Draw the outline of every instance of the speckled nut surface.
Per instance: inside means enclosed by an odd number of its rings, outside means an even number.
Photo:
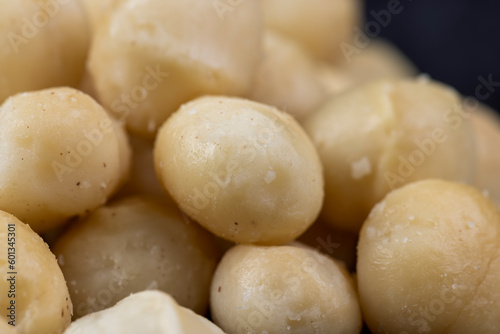
[[[204,94],[221,94],[238,95],[245,94],[250,88],[251,82],[261,56],[262,16],[258,1],[245,1],[230,13],[220,13],[210,0],[127,0],[115,9],[108,19],[99,26],[95,33],[88,64],[99,100],[118,118],[126,120],[129,130],[137,134],[153,138],[159,126],[183,103]]]
[[[358,232],[362,223],[373,206],[391,190],[417,180],[433,177],[461,181],[472,181],[475,167],[474,134],[469,120],[458,95],[453,89],[435,82],[420,80],[384,80],[363,85],[333,97],[318,110],[304,120],[303,125],[319,152],[325,171],[325,201],[322,212],[322,217],[334,226],[349,231]]]
[[[72,306],[65,280],[54,256],[40,236],[31,230],[29,226],[23,223],[10,214],[0,211],[0,246],[3,250],[4,256],[0,257],[0,271],[2,275],[0,282],[0,307],[2,311],[1,321],[14,321],[15,327],[11,327],[12,333],[23,334],[61,334],[71,321]],[[9,247],[14,248],[15,255],[12,264],[8,262],[7,251]],[[15,309],[14,319],[8,317],[12,301],[14,301]],[[0,333],[11,333],[2,329],[3,324],[0,324]],[[16,272],[13,276],[7,272]],[[9,266],[14,265],[14,270]]]
[[[360,11],[361,1],[355,0],[311,0],[307,1],[299,0],[260,0],[262,4],[266,25],[271,29],[275,30],[295,40],[313,55],[319,59],[326,60],[332,60],[338,57],[343,57],[340,46],[341,42],[352,43],[354,32],[353,28],[360,23],[361,19]]]
[[[194,223],[184,219],[177,207],[164,202],[141,197],[130,197],[100,208],[85,219],[68,230],[58,241],[53,248],[67,281],[74,305],[76,318],[111,306],[131,293],[151,289],[158,289],[169,293],[182,305],[202,314],[206,311],[211,278],[215,269],[217,256],[212,236]]]
[[[316,61],[293,40],[271,31],[266,31],[264,38],[264,53],[249,98],[256,101],[275,106],[299,119],[314,111],[327,97],[327,89],[317,74]]]
[[[470,112],[470,119],[474,129],[477,148],[478,159],[478,163],[475,184],[479,189],[486,190],[500,208],[500,156],[499,152],[500,142],[500,118],[496,115],[494,111],[482,105]]]
[[[163,185],[184,212],[216,235],[232,241],[246,243],[277,244],[292,241],[313,223],[321,208],[323,196],[323,179],[320,161],[312,143],[297,122],[289,115],[269,106],[243,99],[222,97],[204,97],[183,105],[162,127],[156,140],[154,154],[157,174]]]
[[[88,333],[97,334],[135,334],[139,333],[144,334],[224,334],[222,330],[205,318],[200,316],[188,309],[178,305],[174,299],[166,293],[158,291],[145,291],[131,295],[117,303],[114,307],[95,313],[91,314],[79,319],[71,324],[71,325],[63,334],[84,334]]]
[[[64,85],[77,85],[81,78],[89,45],[89,33],[85,16],[78,0],[48,0],[44,1],[22,0],[0,0],[0,54],[0,103],[10,96],[20,92],[35,90]]]
[[[45,90],[15,95],[0,106],[0,151],[3,155],[0,164],[0,208],[15,215],[24,222],[30,225],[33,230],[40,233],[63,223],[72,216],[82,214],[103,204],[122,182],[128,171],[130,156],[130,151],[124,129],[110,118],[103,108],[87,95],[71,88],[54,88]]]
[[[359,292],[365,320],[373,333],[497,333],[500,329],[500,290],[498,286],[500,279],[500,213],[493,203],[475,189],[458,183],[439,180],[426,180],[413,183],[388,194],[385,199],[375,206],[362,228],[358,248],[358,259],[357,268]]]
[[[285,333],[313,333],[321,334],[352,333],[360,333],[362,323],[360,310],[355,289],[348,273],[338,262],[305,246],[272,246],[268,247],[244,245],[234,247],[225,254],[215,273],[211,290],[211,313],[215,323],[229,334],[249,333],[253,334],[258,333],[278,334]]]

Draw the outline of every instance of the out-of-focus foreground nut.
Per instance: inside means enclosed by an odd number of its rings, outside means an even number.
[[[214,271],[217,258],[216,248],[211,235],[184,217],[176,207],[165,202],[146,198],[130,197],[100,208],[68,230],[54,246],[54,252],[57,256],[62,270],[66,278],[75,309],[75,318],[112,306],[117,302],[132,293],[149,289],[158,289],[169,293],[182,305],[202,314],[207,308],[210,283]]]
[[[54,256],[40,236],[31,230],[29,226],[23,223],[11,214],[0,211],[0,245],[4,255],[0,257],[0,271],[2,275],[0,282],[0,307],[2,311],[2,321],[14,321],[13,333],[26,334],[47,334],[62,333],[71,321],[72,306],[65,280]],[[7,317],[13,313],[8,309],[14,305],[15,311],[14,319]],[[7,258],[7,251],[15,255]],[[13,271],[17,274],[8,274]],[[1,333],[9,333],[2,330]]]
[[[316,146],[322,160],[325,172],[325,201],[322,212],[323,218],[334,226],[348,231],[357,232],[372,207],[391,190],[417,180],[434,177],[460,181],[469,181],[473,179],[475,166],[474,133],[457,93],[449,87],[433,82],[410,80],[385,80],[364,85],[333,97],[317,111],[304,120],[304,127]]]
[[[375,206],[362,228],[358,248],[357,274],[361,302],[366,322],[374,333],[470,333],[496,333],[500,328],[500,290],[498,286],[500,279],[500,213],[494,204],[474,188],[457,183],[439,180],[427,180],[414,183],[393,191]]]
[[[211,290],[211,310],[214,322],[229,334],[246,333],[259,333],[280,334],[289,331],[293,333],[315,333],[322,334],[349,333],[356,334],[360,332],[362,323],[360,310],[355,289],[347,271],[336,261],[305,246],[274,246],[268,247],[244,245],[237,245],[225,254],[215,273]]]
[[[54,88],[41,91],[18,94],[8,99],[0,108],[0,151],[3,155],[0,164],[0,208],[15,215],[28,224],[37,232],[44,232],[63,223],[72,216],[83,214],[103,204],[122,182],[129,170],[130,151],[124,129],[113,121],[101,106],[84,93],[68,88]]]
[[[89,67],[100,102],[117,117],[126,121],[128,127],[132,132],[153,138],[157,129],[182,103],[204,94],[242,95],[248,92],[261,55],[262,21],[260,7],[258,1],[245,1],[235,10],[221,18],[211,0],[128,0],[115,9],[108,20],[104,21],[95,34],[89,57]]]
[[[89,45],[89,33],[85,16],[78,0],[58,0],[44,1],[22,0],[0,0],[0,51],[0,103],[10,96],[21,92],[35,90],[64,85],[74,86],[78,84],[84,71],[84,65]]]
[[[156,139],[154,155],[157,174],[163,185],[185,213],[218,236],[235,242],[273,244],[285,243],[293,240],[311,225],[320,211],[323,197],[323,179],[321,163],[312,143],[298,123],[289,115],[269,106],[243,99],[222,97],[204,97],[185,104],[164,123]]]
[[[85,333],[100,334],[131,334],[135,333],[148,334],[224,334],[218,327],[205,318],[196,314],[190,310],[178,305],[174,299],[166,293],[158,291],[144,291],[132,295],[120,301],[112,308],[95,313],[90,314],[74,322],[63,334],[81,334]]]

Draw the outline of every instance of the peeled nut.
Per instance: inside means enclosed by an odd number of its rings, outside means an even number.
[[[0,54],[0,104],[8,97],[17,93],[64,85],[74,86],[78,84],[82,75],[89,45],[89,33],[85,16],[78,0],[50,0],[44,1],[22,0],[0,0]]]
[[[125,334],[129,333],[156,334],[164,333],[173,334],[224,334],[218,327],[205,318],[196,314],[190,310],[178,305],[172,297],[165,293],[158,291],[146,291],[133,294],[119,302],[112,308],[95,313],[90,314],[74,322],[63,334],[81,334],[85,333],[100,334]]]
[[[15,215],[28,224],[37,232],[44,232],[63,223],[72,216],[83,214],[103,204],[123,181],[129,169],[130,151],[124,129],[113,121],[99,104],[85,94],[71,88],[55,88],[46,90],[19,94],[8,99],[0,108],[0,150],[4,156],[0,163],[0,208]]]
[[[498,286],[500,279],[500,214],[496,206],[476,189],[461,184],[439,180],[426,180],[410,184],[392,192],[375,206],[362,228],[359,241],[357,270],[359,291],[365,320],[373,333],[496,333],[500,327],[500,290]]]
[[[2,275],[0,282],[0,306],[2,313],[0,324],[1,333],[11,333],[3,330],[1,322],[5,321],[15,325],[12,329],[12,333],[25,334],[47,334],[62,333],[71,321],[72,306],[65,280],[54,256],[40,236],[31,230],[29,226],[23,223],[11,214],[0,211],[0,246],[3,250],[0,259],[0,271]],[[12,304],[15,309],[13,314],[9,307],[12,309]],[[8,257],[8,251],[15,256]],[[8,274],[13,271],[16,274]],[[7,316],[12,314],[13,318]]]
[[[311,0],[307,1],[299,0],[259,0],[262,4],[266,26],[297,41],[305,49],[318,59],[325,60],[332,60],[338,57],[342,56],[340,45],[343,42],[351,42],[354,35],[354,29],[361,20],[361,2],[357,0]]]
[[[222,16],[210,0],[127,0],[115,9],[96,31],[89,57],[88,65],[100,102],[118,118],[126,121],[129,130],[137,134],[151,138],[155,135],[158,127],[183,103],[204,94],[242,95],[248,92],[261,55],[262,21],[260,7],[258,1],[245,1],[235,10]]]
[[[419,72],[415,65],[399,50],[389,42],[382,39],[375,39],[370,42],[369,46],[353,54],[346,58],[342,58],[333,64],[320,64],[318,71],[318,77],[329,93],[336,94],[341,93],[358,85],[364,84],[374,80],[387,79],[399,79],[416,77]]]
[[[333,226],[347,231],[358,232],[362,223],[373,206],[391,190],[414,181],[433,177],[459,181],[473,181],[475,167],[474,134],[466,112],[457,93],[449,87],[434,82],[419,80],[386,80],[370,83],[353,89],[333,97],[318,110],[304,120],[303,125],[319,152],[325,171],[325,201],[321,216]]]
[[[107,20],[108,18],[119,4],[124,2],[127,0],[80,0],[82,6],[86,14],[91,32],[94,34],[103,21]]]
[[[314,147],[302,129],[292,117],[272,107],[243,99],[220,97],[204,97],[183,105],[162,127],[156,140],[154,153],[157,175],[164,186],[183,211],[217,236],[236,242],[270,244],[278,244],[292,241],[312,224],[321,209],[323,194],[323,183],[322,168]]]
[[[58,240],[54,247],[54,252],[57,256],[62,270],[69,284],[70,293],[75,307],[75,318],[112,306],[131,293],[151,289],[158,289],[169,293],[182,305],[202,314],[207,308],[210,283],[215,267],[217,256],[213,239],[208,233],[195,224],[184,218],[176,207],[165,202],[146,198],[130,197],[100,208],[71,228]]]
[[[485,106],[481,106],[474,110],[470,113],[470,117],[475,133],[476,139],[478,163],[475,184],[479,189],[487,190],[491,198],[500,206],[500,156],[499,152],[500,142],[500,119],[494,111]]]
[[[316,73],[315,60],[297,44],[293,40],[267,30],[264,40],[264,56],[257,72],[255,81],[251,92],[249,98],[253,100],[274,106],[300,119],[315,110],[323,101],[327,95],[327,90]]]
[[[347,271],[334,260],[305,246],[276,246],[268,247],[244,245],[237,245],[225,254],[214,275],[211,291],[211,313],[215,323],[229,334],[244,333],[258,333],[279,334],[288,332],[293,333],[315,333],[319,334],[352,333],[359,333],[362,325],[360,310],[353,283]]]

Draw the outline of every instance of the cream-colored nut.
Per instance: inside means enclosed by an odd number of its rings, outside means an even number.
[[[349,79],[349,87],[380,79],[397,79],[414,77],[418,74],[418,70],[414,64],[395,46],[389,42],[382,39],[371,40],[370,45],[356,53],[341,59],[336,63],[336,67],[343,71]]]
[[[367,84],[333,97],[318,110],[304,120],[304,127],[318,149],[325,171],[325,201],[322,212],[323,218],[334,226],[348,231],[357,232],[372,207],[391,190],[414,181],[433,177],[461,181],[472,181],[475,166],[474,133],[457,93],[449,87],[434,82],[419,80],[386,80]]]
[[[475,132],[478,158],[478,164],[475,182],[474,183],[479,189],[487,190],[492,199],[500,206],[500,154],[499,150],[500,144],[500,119],[494,111],[483,105],[471,111],[470,118]]]
[[[89,67],[99,99],[116,117],[125,120],[130,131],[143,136],[154,137],[159,126],[183,103],[204,94],[217,94],[240,95],[248,93],[255,72],[261,57],[262,21],[260,7],[258,1],[244,1],[232,12],[221,13],[211,0],[128,0],[114,10],[111,16],[96,31],[89,57]]]
[[[137,333],[150,334],[225,334],[218,327],[205,318],[193,312],[189,309],[179,306],[171,296],[163,292],[157,291],[143,291],[129,296],[117,303],[114,307],[98,312],[90,314],[73,322],[63,334],[82,334],[86,333],[99,334],[133,334]]]
[[[0,246],[3,250],[0,259],[0,271],[2,279],[0,281],[0,307],[2,311],[0,318],[15,325],[11,333],[26,334],[61,334],[71,321],[72,306],[65,280],[54,256],[40,236],[31,230],[29,226],[23,223],[11,214],[0,211]],[[1,333],[10,333],[3,330],[0,323]],[[15,310],[11,312],[12,305],[14,305]]]
[[[289,113],[297,118],[301,118],[315,110],[323,102],[327,95],[327,90],[318,76],[316,72],[315,61],[297,44],[293,40],[267,30],[264,39],[264,51],[263,60],[260,65],[257,72],[255,81],[251,92],[249,98],[253,100],[274,106]]]
[[[416,66],[399,50],[393,45],[382,39],[371,40],[370,45],[356,53],[337,61],[335,64],[321,63],[317,64],[317,76],[329,94],[339,94],[358,85],[381,79],[398,79],[416,77],[418,73]]]
[[[312,143],[297,122],[289,115],[269,106],[243,99],[223,97],[204,97],[183,105],[162,127],[156,140],[154,153],[157,175],[172,197],[189,216],[220,237],[236,242],[270,244],[286,243],[293,240],[311,225],[320,211],[323,197],[323,179],[321,163]]]
[[[86,14],[89,26],[92,33],[96,31],[102,22],[108,19],[112,14],[116,7],[127,0],[80,0],[82,6]]]
[[[3,334],[16,334],[15,329],[15,327],[7,323],[9,322],[2,317],[0,317],[0,332]]]
[[[423,180],[400,188],[387,195],[384,200],[375,206],[362,228],[359,241],[357,270],[360,298],[366,322],[374,333],[496,333],[500,327],[500,291],[497,286],[500,279],[500,213],[493,203],[475,189],[458,183],[439,180]]]
[[[359,333],[362,325],[360,309],[353,283],[347,271],[336,261],[305,246],[262,246],[240,245],[234,247],[225,254],[214,275],[211,291],[211,313],[215,323],[229,334],[244,333],[308,333],[327,334],[344,333]]]
[[[78,85],[82,75],[89,45],[89,35],[86,19],[78,0],[48,0],[44,1],[22,0],[0,0],[0,51],[0,104],[8,97],[17,93],[64,85]]]
[[[0,162],[0,208],[15,215],[28,224],[37,232],[44,232],[63,223],[72,216],[83,214],[103,204],[122,182],[129,168],[130,151],[124,129],[109,117],[103,108],[91,98],[85,94],[71,88],[55,88],[46,90],[19,94],[8,99],[0,108],[0,150],[5,156]]]
[[[66,278],[75,309],[75,318],[112,306],[117,302],[132,293],[149,289],[159,289],[169,293],[182,305],[200,313],[206,312],[211,278],[215,269],[217,255],[214,243],[211,235],[184,217],[176,207],[166,202],[146,198],[130,197],[100,208],[74,226],[55,243],[54,250],[62,270]]]
[[[355,0],[311,0],[307,1],[299,0],[261,0],[265,19],[267,27],[275,30],[295,40],[314,56],[323,60],[330,60],[342,56],[341,50],[340,46],[342,42],[351,42],[354,35],[354,29],[361,21],[361,1]]]

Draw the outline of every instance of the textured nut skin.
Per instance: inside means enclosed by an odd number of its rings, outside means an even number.
[[[54,247],[54,252],[57,256],[62,270],[67,280],[74,305],[76,318],[111,306],[131,293],[151,289],[157,289],[170,293],[180,304],[201,314],[206,311],[211,278],[215,269],[217,255],[212,236],[195,224],[184,218],[176,207],[166,202],[142,197],[126,198],[99,209],[67,231],[57,242]]]
[[[144,291],[129,296],[117,303],[114,307],[95,313],[90,314],[74,322],[63,334],[81,334],[85,333],[102,334],[132,334],[136,333],[149,334],[158,334],[162,333],[175,334],[224,334],[218,327],[205,318],[180,305],[169,295],[163,292],[157,291]]]
[[[4,318],[11,300],[15,300],[16,310],[16,316],[15,327],[11,327],[12,333],[25,334],[58,334],[63,332],[70,322],[73,309],[65,280],[54,255],[50,252],[49,248],[39,235],[32,231],[30,227],[12,215],[0,210],[0,246],[4,251],[4,256],[0,257],[0,269],[3,277],[0,281],[0,306],[3,311],[1,322],[12,320]],[[16,257],[14,267],[16,273],[15,284],[15,298],[8,298],[11,283],[7,281],[7,272],[11,272],[10,265],[7,260],[8,239],[14,236],[9,235],[8,224],[15,224],[15,249]],[[0,324],[1,333],[11,333],[3,330]]]
[[[439,180],[426,180],[409,184],[390,193],[372,210],[361,231],[358,247],[357,273],[359,292],[365,320],[373,333],[444,333],[496,333],[500,328],[500,291],[497,286],[500,279],[500,214],[494,204],[474,188],[457,183]]]
[[[155,143],[155,164],[158,177],[166,189],[184,212],[203,226],[218,236],[235,242],[273,244],[285,243],[293,240],[313,223],[321,207],[323,195],[323,183],[322,168],[317,154],[307,135],[292,117],[271,107],[243,99],[212,96],[198,99],[184,105],[162,126]]]
[[[0,162],[0,209],[10,212],[31,226],[35,231],[40,233],[62,224],[70,217],[86,213],[105,203],[122,182],[128,172],[130,160],[130,150],[124,129],[110,118],[103,108],[86,94],[70,88],[54,88],[40,91],[18,94],[8,99],[0,108],[0,151],[5,155]]]
[[[109,18],[96,31],[90,52],[88,65],[100,102],[117,117],[126,121],[129,130],[137,134],[153,138],[159,126],[183,103],[204,94],[217,94],[240,95],[247,93],[261,56],[262,20],[260,8],[258,1],[245,1],[237,9],[221,18],[211,1],[201,0],[128,0],[116,8]]]
[[[85,60],[88,52],[90,36],[85,16],[78,0],[58,0],[37,2],[32,0],[0,0],[0,35],[3,36],[0,40],[0,104],[8,97],[17,93],[65,85],[74,86],[78,84],[83,73]]]
[[[295,333],[354,333],[359,333],[361,329],[361,313],[352,280],[344,267],[334,260],[313,250],[309,247],[297,244],[292,246],[272,246],[268,247],[245,245],[235,246],[225,254],[215,273],[211,290],[211,313],[215,323],[228,333],[262,333],[277,334],[289,331]]]
[[[321,216],[335,227],[357,233],[372,207],[387,194],[390,190],[417,180],[433,177],[461,181],[473,181],[476,162],[473,131],[469,120],[466,116],[459,97],[454,90],[441,84],[422,80],[384,80],[363,85],[333,97],[318,110],[304,120],[303,125],[319,152],[325,171],[325,201]]]

